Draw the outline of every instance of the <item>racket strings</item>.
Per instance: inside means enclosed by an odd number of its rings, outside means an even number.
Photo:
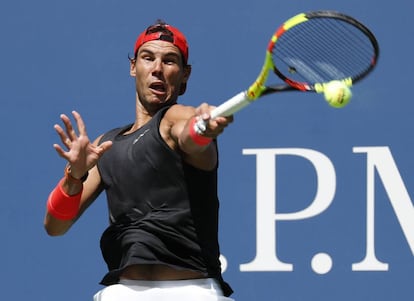
[[[314,28],[309,27],[306,34],[307,40],[302,37],[303,31],[297,38],[293,39],[288,48],[290,50],[283,56],[289,58],[286,63],[300,62],[299,68],[293,68],[297,71],[302,69],[307,72],[302,72],[304,76],[307,74],[307,79],[313,81],[318,82],[325,81],[325,79],[338,78],[346,77],[355,75],[356,70],[362,67],[366,67],[367,57],[361,54],[361,51],[349,51],[349,46],[342,41],[355,45],[357,43],[351,42],[349,35],[347,37],[347,31],[344,32],[337,29],[332,29],[332,27],[326,27],[321,34],[320,27]],[[304,62],[307,62],[306,70],[304,70]],[[316,37],[309,41],[308,37]],[[294,45],[295,51],[291,50]],[[311,73],[311,78],[308,77]],[[294,43],[296,40],[296,46]]]
[[[316,54],[314,52],[313,57],[316,55],[331,58],[327,61],[341,61],[341,66],[345,67],[352,64],[342,64],[345,62],[351,62],[356,65],[365,67],[367,62],[367,53],[372,54],[372,47],[366,48],[367,44],[361,38],[361,34],[356,30],[349,30],[354,28],[343,22],[330,22],[326,19],[319,19],[321,25],[312,29],[316,32],[312,35],[318,36],[318,40],[314,43]],[[357,45],[358,49],[357,51],[349,48],[353,45]],[[345,73],[352,74],[354,68]],[[319,33],[319,28],[323,28],[323,33]],[[331,47],[333,42],[335,47]]]
[[[312,70],[318,71],[318,69],[324,69],[325,72],[334,73],[332,76],[336,77],[340,76],[340,77],[348,75],[351,71],[346,68],[346,65],[341,62],[341,58],[349,56],[347,52],[346,46],[342,46],[344,40],[350,40],[346,37],[341,39],[340,31],[336,29],[334,31],[334,35],[331,34],[332,27],[326,27],[321,35],[320,28],[307,27],[307,34],[305,35],[306,39],[302,36],[303,32],[300,32],[299,37],[289,39],[291,46],[288,47],[290,56],[289,64],[292,60],[293,56],[296,62],[301,62],[303,67],[303,62],[309,62],[312,67]],[[351,61],[358,65],[365,62],[363,58],[354,57]],[[341,65],[341,69],[335,68],[333,67]],[[295,47],[295,53],[291,50],[294,45]],[[297,35],[293,30],[291,33]],[[309,42],[309,37],[315,37],[311,39]],[[288,57],[285,53],[283,57]],[[335,74],[335,69],[339,73]],[[335,66],[331,63],[336,62]],[[326,62],[330,62],[331,64],[326,64]],[[319,38],[323,35],[323,39]],[[303,61],[299,59],[303,57]],[[354,68],[349,69],[354,71]],[[340,70],[343,70],[341,75]],[[321,82],[321,79],[316,80]]]
[[[314,18],[300,24],[291,28],[281,35],[275,44],[273,52],[273,58],[275,66],[284,76],[298,82],[306,82],[311,84],[325,82],[336,79],[342,79],[350,77],[356,79],[363,75],[371,66],[373,57],[375,56],[375,50],[369,37],[357,27],[351,24],[338,19],[330,18]]]
[[[367,36],[357,28],[343,21],[332,19],[319,19],[320,22],[323,26],[324,32],[330,33],[330,36],[337,36],[344,43],[337,45],[339,46],[335,50],[340,52],[339,56],[348,62],[352,62],[356,67],[360,66],[360,68],[369,67],[372,58],[374,54],[373,46]],[[350,68],[348,74],[352,74],[355,73],[356,68]],[[329,35],[327,40],[323,39],[320,41],[326,44],[329,40]],[[323,49],[329,49],[327,47]],[[357,49],[353,49],[354,46]]]

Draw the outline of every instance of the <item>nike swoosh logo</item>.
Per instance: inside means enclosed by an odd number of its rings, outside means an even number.
[[[147,129],[142,133],[135,139],[134,138],[133,144],[136,144],[147,132],[151,129]]]

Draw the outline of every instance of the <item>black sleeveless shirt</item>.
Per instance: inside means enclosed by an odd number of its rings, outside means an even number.
[[[120,274],[125,267],[135,264],[164,264],[179,269],[187,269],[201,272],[208,277],[217,278],[226,297],[232,293],[231,287],[222,280],[219,257],[218,230],[218,217],[219,201],[217,195],[217,168],[212,171],[205,171],[197,169],[184,162],[179,153],[172,150],[165,142],[159,133],[159,124],[168,107],[157,113],[148,123],[133,133],[125,135],[132,125],[111,130],[102,137],[101,142],[110,140],[114,144],[100,159],[98,167],[107,196],[110,224],[101,237],[101,250],[109,271],[102,280],[101,284],[108,285],[118,283]]]

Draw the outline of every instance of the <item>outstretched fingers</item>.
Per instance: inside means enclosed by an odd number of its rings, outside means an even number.
[[[80,137],[81,136],[87,136],[86,127],[83,120],[81,116],[78,112],[74,111],[72,111],[72,113],[76,122]]]
[[[66,155],[66,151],[58,144],[53,144],[54,149],[55,149],[59,156],[63,158],[68,159],[68,157]]]
[[[108,141],[98,144],[98,140],[92,143],[88,138],[85,124],[80,114],[76,111],[72,111],[74,122],[67,115],[63,114],[59,115],[64,125],[54,125],[54,128],[58,135],[61,141],[61,144],[53,144],[53,146],[60,157],[66,159],[71,166],[72,174],[81,175],[94,166],[103,154],[112,146],[112,142]]]
[[[103,155],[106,151],[112,147],[112,141],[106,141],[97,146],[97,152],[99,157]]]
[[[76,139],[77,137],[77,136],[71,121],[67,115],[63,114],[61,114],[60,117],[64,125],[65,129],[64,134],[65,132],[65,140],[67,139],[67,138],[71,140],[71,141]],[[62,134],[58,132],[58,133],[62,140],[62,135]],[[68,141],[61,140],[64,143]],[[56,129],[57,129],[56,125],[55,128]]]
[[[69,150],[71,147],[72,142],[71,140],[65,131],[60,125],[56,124],[55,123],[54,128],[60,138],[61,141],[64,146]],[[58,144],[54,144],[55,149],[59,150],[59,154],[60,153],[64,150]]]

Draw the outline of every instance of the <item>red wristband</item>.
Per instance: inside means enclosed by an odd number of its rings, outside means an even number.
[[[205,146],[209,144],[212,140],[212,138],[203,136],[197,133],[195,129],[195,125],[197,121],[195,117],[191,119],[189,126],[189,134],[194,143],[200,146]]]
[[[76,217],[79,211],[81,195],[82,193],[82,189],[78,194],[74,195],[69,195],[63,191],[62,187],[62,183],[65,179],[62,179],[55,188],[50,194],[47,203],[47,209],[50,214],[54,217],[61,220],[71,220]]]

